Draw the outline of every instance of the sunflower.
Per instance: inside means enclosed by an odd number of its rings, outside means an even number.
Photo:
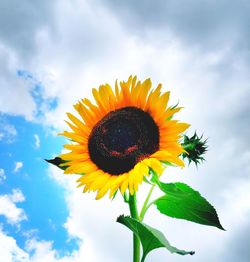
[[[79,174],[83,175],[78,179],[79,186],[84,186],[83,192],[97,191],[96,199],[99,199],[109,192],[109,196],[112,198],[118,189],[123,195],[127,189],[132,196],[138,190],[138,186],[142,183],[144,176],[148,176],[151,170],[155,171],[158,175],[161,175],[166,165],[164,163],[171,163],[175,165],[183,167],[185,163],[178,157],[185,151],[179,141],[181,137],[181,133],[187,129],[189,125],[185,123],[180,123],[172,118],[181,108],[168,106],[170,92],[161,93],[162,84],[159,84],[156,89],[151,89],[152,85],[150,78],[142,82],[137,81],[137,77],[130,76],[126,82],[115,83],[115,90],[114,92],[109,84],[102,85],[97,89],[92,90],[95,101],[95,104],[86,98],[79,101],[74,107],[79,114],[78,118],[70,113],[66,113],[71,122],[66,121],[72,131],[65,131],[61,134],[72,141],[64,146],[69,152],[59,156],[65,162],[60,166],[65,168],[64,174]]]

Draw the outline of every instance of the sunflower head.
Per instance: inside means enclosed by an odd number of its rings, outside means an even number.
[[[203,136],[199,137],[195,132],[193,136],[191,137],[186,136],[188,135],[184,135],[184,139],[182,145],[182,147],[186,150],[182,154],[183,159],[187,158],[189,162],[189,164],[192,162],[194,162],[196,166],[205,160],[204,158],[204,154],[206,153],[208,147],[207,146],[207,139],[205,140],[201,139],[203,138]]]
[[[109,192],[110,197],[113,197],[116,191],[120,190],[123,195],[127,189],[132,196],[138,189],[138,185],[142,183],[144,177],[149,175],[149,170],[153,170],[160,176],[165,168],[164,161],[183,167],[184,163],[179,157],[184,151],[183,147],[179,141],[184,131],[190,126],[185,123],[181,123],[173,119],[173,115],[178,112],[181,108],[168,106],[170,92],[161,93],[161,83],[154,89],[152,89],[151,79],[147,79],[143,82],[137,81],[137,77],[130,76],[127,80],[118,84],[116,80],[114,91],[109,84],[99,86],[99,89],[93,89],[94,103],[86,98],[79,101],[74,107],[80,116],[77,117],[70,113],[67,114],[70,122],[66,121],[72,131],[65,131],[61,134],[71,140],[71,142],[63,146],[70,151],[59,156],[64,162],[60,164],[66,174],[82,174],[78,180],[79,186],[84,186],[83,192],[92,191],[97,191],[97,200]]]

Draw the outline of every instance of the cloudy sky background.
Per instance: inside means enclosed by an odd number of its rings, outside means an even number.
[[[65,262],[88,261],[130,261],[132,254],[132,237],[130,232],[115,221],[117,216],[123,213],[128,214],[128,210],[119,196],[112,202],[106,198],[96,202],[93,194],[82,194],[80,189],[75,189],[75,176],[63,176],[61,170],[47,165],[43,160],[59,154],[64,140],[54,134],[66,127],[64,121],[66,111],[73,111],[72,106],[78,99],[91,96],[91,88],[106,82],[114,84],[115,79],[125,80],[131,74],[137,74],[140,79],[151,77],[155,87],[160,81],[166,90],[171,90],[171,103],[179,102],[184,108],[177,118],[192,124],[189,135],[196,131],[209,139],[209,149],[205,163],[197,169],[193,166],[182,170],[177,168],[167,170],[163,177],[164,181],[182,181],[197,189],[216,207],[222,224],[227,231],[164,217],[153,208],[145,218],[145,222],[162,230],[170,242],[179,248],[196,251],[196,255],[182,257],[170,254],[162,248],[148,255],[148,261],[250,261],[250,255],[250,128],[250,2],[245,0],[235,1],[159,1],[115,1],[85,0],[35,1],[0,0],[0,193],[0,252],[2,261],[56,261]],[[140,189],[140,200],[148,188]]]

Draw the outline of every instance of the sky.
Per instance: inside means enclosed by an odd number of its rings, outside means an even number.
[[[194,131],[208,138],[209,149],[204,163],[197,168],[191,164],[184,169],[168,167],[161,179],[166,182],[184,182],[196,189],[215,206],[225,231],[163,216],[154,208],[145,216],[145,223],[160,229],[171,243],[181,249],[197,251],[194,256],[182,256],[170,254],[166,249],[158,249],[149,254],[147,261],[187,261],[244,262],[250,260],[250,142],[250,2],[245,0],[233,1],[189,0],[184,2],[167,0],[146,1],[77,0],[35,1],[0,0],[0,218],[0,247],[1,261],[8,262],[38,261],[59,262],[95,261],[114,262],[132,261],[132,235],[126,228],[115,222],[118,216],[129,212],[119,195],[111,202],[107,197],[96,202],[94,193],[83,194],[81,189],[76,187],[77,175],[67,176],[58,169],[47,164],[44,160],[59,155],[66,140],[56,134],[66,128],[66,112],[74,112],[72,105],[78,100],[85,97],[91,98],[91,89],[105,83],[114,84],[116,79],[125,80],[132,74],[141,79],[151,78],[154,86],[161,82],[165,91],[171,90],[171,104],[179,103],[184,109],[176,116],[179,120],[192,124],[187,135],[192,135]],[[141,186],[139,193],[139,206],[148,189],[147,186]]]

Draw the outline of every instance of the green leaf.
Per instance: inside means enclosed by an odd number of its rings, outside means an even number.
[[[140,261],[144,261],[148,253],[153,250],[159,248],[164,247],[172,253],[176,253],[181,255],[185,255],[189,254],[192,255],[195,253],[192,251],[188,251],[180,250],[175,247],[171,246],[167,239],[165,237],[160,231],[149,226],[135,219],[128,216],[122,216],[124,215],[117,217],[117,222],[118,222],[124,225],[130,229],[135,234],[139,237],[143,248],[143,253],[142,260]]]
[[[69,166],[59,166],[62,164],[67,162],[67,161],[60,159],[62,158],[56,157],[54,159],[50,159],[50,160],[45,159],[47,162],[52,164],[63,170],[64,170]]]
[[[214,207],[203,197],[202,197],[198,191],[196,191],[187,185],[183,183],[168,183],[168,184],[158,181],[157,183],[159,187],[166,195],[163,196],[157,199],[153,202],[161,213],[174,218],[184,219],[190,221],[201,224],[205,225],[214,226],[220,229],[225,230],[220,223],[217,213]]]

